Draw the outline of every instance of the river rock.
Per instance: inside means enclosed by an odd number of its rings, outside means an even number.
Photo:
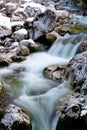
[[[35,17],[41,13],[43,12],[39,9],[41,8],[36,7],[32,7],[28,6],[24,9],[26,10],[24,10],[28,17]]]
[[[71,80],[70,83],[75,91],[77,91],[84,94],[87,94],[87,51],[84,52],[75,56],[70,62],[67,68],[67,74],[69,74]]]
[[[4,26],[0,26],[0,39],[3,39],[10,36],[12,33],[11,29],[8,28]]]
[[[26,60],[26,57],[22,56],[15,56],[11,57],[12,61],[15,62],[20,62]]]
[[[34,39],[30,39],[28,40],[24,40],[20,41],[20,45],[23,45],[29,48],[30,52],[36,52],[40,50],[40,45],[36,44],[33,40]]]
[[[12,62],[11,58],[10,58],[5,55],[3,56],[4,55],[0,55],[0,67],[4,67],[10,65]]]
[[[87,1],[85,0],[70,0],[69,4],[73,5],[71,6],[79,7],[83,7],[83,8],[87,7]]]
[[[23,29],[18,29],[20,30],[16,31],[12,34],[12,38],[16,40],[16,41],[20,41],[24,39],[28,38],[28,34],[26,29],[22,28]]]
[[[7,15],[10,16],[11,16],[11,15],[16,9],[17,8],[15,4],[10,2],[9,2],[5,4],[6,12]]]
[[[50,9],[47,9],[45,12],[39,15],[37,15],[37,16],[34,20],[32,24],[33,25],[31,25],[29,21],[29,24],[24,23],[26,24],[24,24],[27,29],[29,28],[29,34],[31,39],[32,38],[35,40],[39,38],[44,35],[45,35],[50,32],[54,30],[53,29],[55,25],[56,15],[54,11]],[[28,25],[30,24],[28,27],[28,28],[27,27],[27,25]]]
[[[28,48],[27,47],[22,45],[21,47],[20,45],[20,54],[18,55],[25,56],[29,55],[30,52]]]
[[[58,33],[54,31],[52,31],[52,32],[47,34],[46,37],[47,41],[51,42],[52,43],[57,39],[58,35]]]
[[[16,3],[20,4],[21,2],[21,0],[4,0],[5,3],[12,2],[12,3]]]
[[[12,32],[18,31],[19,30],[23,28],[23,22],[17,22],[11,26],[12,30]]]
[[[20,108],[15,105],[11,104],[9,105],[8,105],[5,111],[4,117],[1,119],[0,128],[4,130],[23,130],[21,129],[26,130],[31,130],[31,123],[29,118],[25,112]]]
[[[29,48],[25,47],[27,46],[21,45],[23,46],[19,45],[17,47],[13,47],[10,52],[9,56],[11,57],[18,56],[25,56],[29,55],[30,51],[29,52]]]
[[[3,96],[4,90],[4,86],[2,82],[0,80],[0,97]]]
[[[71,96],[67,104],[67,106],[66,104],[63,110],[62,109],[61,116],[60,115],[59,119],[56,130],[74,130],[72,129],[79,130],[86,130],[87,126],[87,104],[86,106],[87,100],[87,95],[86,97],[81,95],[79,97],[78,93],[77,95],[73,94],[75,95]]]
[[[56,80],[57,81],[62,82],[62,77],[63,71],[65,67],[63,66],[50,66],[46,68],[45,68],[43,72],[44,76],[50,79]]]
[[[31,52],[36,52],[40,50],[40,46],[37,44],[31,39],[29,39],[29,46],[28,46]]]
[[[81,44],[79,48],[80,53],[86,51],[87,51],[87,37],[86,37]]]

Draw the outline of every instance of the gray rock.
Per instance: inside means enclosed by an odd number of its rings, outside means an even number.
[[[87,51],[87,36],[86,36],[81,44],[79,48],[79,49],[80,54],[82,52]]]
[[[10,36],[12,33],[11,29],[8,28],[4,26],[0,26],[0,39],[3,39]]]
[[[7,55],[0,55],[0,67],[4,67],[10,65],[12,62],[11,58],[6,56]]]
[[[87,51],[84,52],[75,56],[70,62],[66,70],[67,70],[67,74],[69,74],[71,80],[70,83],[75,91],[82,92],[80,93],[87,94]]]
[[[87,102],[87,97],[81,95],[81,96],[74,94],[75,95],[71,96],[68,102],[65,106],[61,113],[61,116],[59,118],[59,122],[58,122],[56,130],[74,130],[72,129],[77,130],[86,130],[87,126],[87,104],[86,106]]]
[[[20,41],[24,39],[28,38],[28,33],[26,29],[21,29],[17,31],[16,31],[12,34],[12,38],[16,40],[14,41]]]
[[[31,123],[29,118],[27,114],[20,108],[15,105],[11,104],[9,105],[8,105],[5,111],[4,117],[1,119],[1,121],[0,125],[1,129],[2,129],[5,130],[3,129],[8,130],[31,130]]]
[[[24,40],[20,41],[20,45],[23,45],[29,48],[30,52],[36,52],[40,50],[40,46],[37,44],[31,39],[27,40]]]
[[[17,8],[15,4],[10,2],[8,3],[6,3],[5,6],[6,10],[6,14],[10,16],[16,9]]]
[[[50,66],[46,68],[45,68],[43,72],[44,76],[47,78],[61,82],[62,82],[63,71],[65,67],[63,66]]]
[[[39,38],[44,35],[45,35],[50,32],[53,31],[55,25],[56,15],[55,11],[50,8],[51,9],[48,9],[43,13],[37,16],[32,23],[31,25],[29,20],[29,25],[27,20],[27,24],[26,21],[24,24],[25,28],[29,29],[29,34],[30,38],[33,38],[35,40]]]
[[[28,17],[35,17],[39,14],[43,12],[39,9],[41,8],[27,6],[25,9],[26,10],[24,10]]]

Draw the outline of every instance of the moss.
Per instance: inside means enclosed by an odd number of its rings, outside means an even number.
[[[71,33],[75,34],[79,34],[79,33],[87,31],[87,27],[80,25],[76,25],[72,27],[70,27]]]

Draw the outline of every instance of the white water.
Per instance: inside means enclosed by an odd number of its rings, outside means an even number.
[[[58,116],[55,117],[57,118],[54,118],[56,109],[61,102],[63,102],[63,98],[65,94],[69,93],[70,89],[68,81],[64,81],[64,82],[58,85],[56,82],[44,78],[43,73],[44,68],[51,65],[64,65],[68,64],[69,60],[74,56],[76,51],[82,40],[83,34],[79,34],[78,36],[71,36],[67,35],[63,38],[57,39],[56,41],[51,48],[50,48],[48,52],[43,52],[35,53],[27,57],[27,60],[22,62],[23,63],[14,63],[8,67],[3,70],[0,71],[1,77],[7,89],[7,90],[11,91],[12,97],[14,97],[14,102],[24,108],[26,108],[25,109],[29,115],[32,121],[32,130],[55,130],[56,128],[56,124],[58,120]],[[20,73],[16,73],[15,71],[18,67],[22,67],[21,66],[25,68],[25,71]]]

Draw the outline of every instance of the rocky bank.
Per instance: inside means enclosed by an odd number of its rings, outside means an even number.
[[[73,14],[87,15],[87,4],[86,0],[82,1],[78,0],[1,0],[0,3],[0,67],[1,69],[9,65],[14,62],[20,62],[27,59],[26,58],[30,53],[47,50],[54,42],[57,38],[63,36],[67,33],[72,34],[78,34],[78,33],[87,31],[87,25],[86,27],[79,25],[76,17],[75,18]],[[55,80],[59,83],[63,81],[63,79],[70,79],[70,84],[73,91],[73,94],[70,95],[68,99],[68,103],[66,102],[63,107],[60,111],[61,112],[57,126],[56,130],[66,130],[73,129],[86,130],[87,124],[87,35],[86,35],[81,44],[78,50],[77,54],[70,62],[67,66],[51,66],[47,68],[43,71],[44,76],[53,80]],[[30,120],[25,111],[12,103],[13,102],[9,100],[9,93],[7,93],[4,89],[3,83],[1,81],[0,84],[0,130],[30,130],[32,129],[32,125]],[[23,71],[25,69],[18,68],[17,72]],[[67,8],[69,5],[73,5],[71,6],[75,7],[71,9]],[[3,103],[4,100],[4,105]]]

